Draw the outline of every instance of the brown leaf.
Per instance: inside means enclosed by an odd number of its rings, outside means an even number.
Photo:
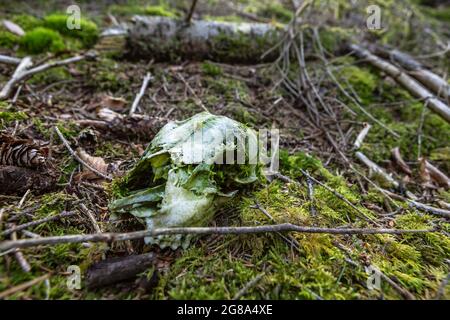
[[[14,34],[19,36],[23,36],[25,35],[25,31],[18,25],[15,23],[9,20],[3,20],[3,26],[10,32]]]
[[[79,157],[91,167],[101,173],[105,175],[109,174],[108,173],[108,165],[103,158],[89,155],[86,151],[81,148],[78,148],[76,152]],[[83,170],[88,173],[92,173],[94,175],[87,174],[88,178],[96,179],[100,178],[93,172],[88,168],[84,167]]]
[[[102,98],[101,102],[101,106],[105,108],[108,108],[114,111],[123,111],[125,107],[128,103],[126,100],[120,97],[114,97],[107,95]]]
[[[398,167],[405,173],[408,175],[410,175],[412,174],[412,170],[410,168],[405,162],[402,158],[400,152],[399,147],[396,147],[391,150],[391,151],[393,159]]]

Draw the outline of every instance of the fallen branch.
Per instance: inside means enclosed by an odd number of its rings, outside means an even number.
[[[363,153],[358,151],[354,155],[374,173],[379,176],[390,186],[397,188],[399,187],[399,183],[390,175],[383,169],[364,155]]]
[[[395,199],[406,202],[412,207],[413,207],[421,211],[436,215],[447,218],[450,218],[450,210],[449,210],[433,207],[429,205],[418,202],[415,200],[411,200],[390,191],[383,189],[381,189],[382,191],[394,199]]]
[[[261,56],[278,42],[281,34],[280,29],[272,24],[256,23],[240,23],[198,20],[192,20],[187,25],[185,19],[173,19],[165,17],[149,16],[134,16],[131,24],[128,28],[128,48],[130,56],[141,58],[150,58],[156,61],[165,61],[180,57],[195,60],[209,59],[214,61],[229,62],[237,62],[241,63],[271,61],[277,58],[277,51],[273,52],[262,59]]]
[[[421,63],[417,61],[411,56],[405,53],[399,51],[395,49],[391,50],[377,46],[375,49],[375,52],[384,58],[389,59],[397,63],[407,70],[409,74],[420,82],[435,94],[443,98],[445,101],[450,102],[450,86],[445,79],[434,73],[425,68]]]
[[[429,109],[441,116],[445,120],[450,123],[450,107],[437,98],[428,90],[410,76],[397,67],[386,61],[374,55],[367,50],[355,44],[351,44],[350,49],[359,57],[366,60],[375,67],[386,73],[407,90],[414,96],[423,100]]]
[[[138,105],[144,94],[149,82],[153,78],[150,73],[147,73],[143,80],[142,87],[141,85],[140,92],[136,96],[131,107],[129,114],[130,116],[134,114],[137,109]]]
[[[29,57],[24,57],[20,62],[17,67],[11,78],[4,86],[0,92],[0,100],[3,100],[9,97],[11,93],[14,88],[15,84],[19,82],[21,78],[22,74],[26,73],[26,69],[32,66],[32,59]]]
[[[0,63],[12,64],[16,65],[20,64],[21,60],[20,58],[11,57],[3,55],[0,55]]]
[[[95,55],[92,53],[86,53],[88,54],[75,56],[67,59],[57,61],[53,61],[45,64],[40,65],[31,69],[27,69],[32,65],[31,58],[27,57],[23,58],[12,77],[5,85],[0,92],[0,100],[6,99],[11,95],[12,91],[16,85],[20,82],[25,80],[36,74],[47,70],[51,68],[57,67],[69,64],[83,60],[87,58],[93,58]]]
[[[161,235],[192,234],[196,235],[219,234],[249,234],[273,232],[323,233],[330,234],[349,235],[392,234],[396,235],[405,234],[415,234],[437,232],[433,229],[416,229],[410,230],[377,228],[373,229],[359,228],[332,228],[310,227],[300,226],[288,223],[282,224],[247,227],[198,227],[162,228],[151,230],[147,230],[124,233],[102,233],[82,235],[72,235],[45,237],[33,239],[22,239],[15,241],[5,241],[0,243],[0,251],[6,251],[12,249],[32,247],[43,245],[55,245],[64,243],[97,242],[112,242],[141,239],[147,237],[155,237]]]

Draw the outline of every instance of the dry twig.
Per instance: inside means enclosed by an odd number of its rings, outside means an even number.
[[[350,235],[391,234],[395,235],[406,234],[415,234],[435,232],[437,230],[431,229],[416,229],[410,230],[377,228],[373,229],[367,228],[333,228],[311,227],[300,226],[289,223],[282,224],[242,227],[191,227],[169,228],[161,228],[153,230],[147,230],[124,233],[102,233],[82,235],[72,235],[44,237],[33,239],[23,239],[15,241],[5,241],[0,244],[0,251],[5,251],[13,249],[39,246],[42,245],[54,245],[64,243],[97,242],[111,242],[141,239],[145,237],[155,237],[161,235],[190,234],[200,235],[213,234],[249,234],[273,232],[322,233],[344,235]]]

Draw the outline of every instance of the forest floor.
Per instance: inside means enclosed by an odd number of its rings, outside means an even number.
[[[327,52],[328,64],[317,58],[317,43],[309,29],[305,29],[307,70],[325,104],[333,110],[329,114],[321,109],[317,120],[300,95],[292,95],[286,87],[274,62],[246,65],[204,61],[171,61],[133,60],[101,51],[99,42],[90,46],[99,50],[94,60],[84,60],[38,73],[16,88],[12,98],[0,103],[0,130],[3,135],[42,142],[50,150],[44,173],[53,183],[49,188],[16,194],[0,194],[0,230],[70,211],[73,215],[33,226],[13,234],[19,238],[87,234],[98,231],[121,232],[145,229],[132,215],[112,221],[108,208],[114,185],[83,169],[54,131],[56,126],[74,149],[81,148],[91,155],[128,170],[137,162],[152,138],[151,128],[126,128],[120,132],[81,125],[83,119],[97,120],[100,108],[107,107],[126,115],[146,75],[149,71],[153,76],[136,113],[171,120],[184,120],[206,109],[213,114],[224,115],[254,128],[280,128],[280,172],[298,182],[266,180],[243,190],[216,214],[213,226],[252,226],[287,222],[303,226],[414,229],[434,229],[430,233],[397,235],[346,235],[290,233],[296,245],[288,244],[276,233],[245,235],[203,235],[187,249],[173,250],[144,245],[142,240],[107,243],[78,243],[36,247],[0,253],[0,297],[9,290],[8,299],[308,299],[449,299],[450,225],[445,217],[411,207],[405,199],[408,189],[423,203],[448,211],[450,192],[427,176],[418,158],[425,158],[447,175],[450,171],[450,124],[424,107],[424,102],[414,98],[385,74],[348,54],[340,54],[340,38],[358,36],[358,28],[327,21],[320,34]],[[122,257],[146,252],[156,252],[157,263],[131,280],[96,289],[85,288],[83,277],[80,290],[68,289],[68,266],[79,266],[84,273],[91,264],[112,257]],[[82,14],[103,29],[111,24],[110,15],[124,21],[135,14],[185,15],[190,5],[188,1],[168,1],[143,10],[149,1],[105,1],[79,1]],[[449,52],[426,58],[439,50],[431,35],[422,41],[421,49],[414,45],[421,36],[410,30],[427,29],[419,23],[406,26],[388,16],[391,26],[384,33],[364,35],[369,39],[389,44],[423,58],[423,62],[439,75],[450,73]],[[28,32],[36,27],[41,19],[55,12],[64,12],[71,1],[17,1],[13,3],[0,0],[0,18],[15,22]],[[242,1],[243,9],[256,7],[252,14],[275,24],[289,23],[294,11],[285,3]],[[386,170],[400,183],[394,188],[357,160],[353,143],[368,122],[372,125],[359,151]],[[63,36],[65,49],[56,53],[44,51],[31,55],[35,64],[71,57],[86,51],[84,40]],[[247,21],[217,1],[206,1],[197,8],[194,18],[227,21]],[[0,31],[0,54],[16,57],[27,56],[29,48],[20,44],[2,27]],[[426,25],[449,42],[450,15],[436,17],[438,11],[427,7]],[[380,289],[367,289],[368,274],[366,268],[373,266],[382,272]],[[0,84],[6,84],[17,66],[0,63]],[[407,175],[391,155],[396,146],[411,172]],[[337,81],[354,99],[348,99],[326,75],[327,67],[335,74]],[[343,3],[337,15],[340,22],[350,15]],[[306,179],[301,170],[305,170],[329,188]],[[19,290],[14,288],[48,274],[48,277]],[[382,126],[361,112],[356,105],[362,105]],[[327,189],[335,190],[354,205],[348,205]],[[299,66],[293,63],[287,76],[298,71]],[[0,241],[9,240],[12,235],[0,233]],[[380,187],[390,190],[390,196],[380,191]],[[86,211],[94,215],[94,223]],[[361,219],[361,212],[369,219]]]

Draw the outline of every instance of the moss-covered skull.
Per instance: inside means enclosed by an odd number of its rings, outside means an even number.
[[[164,126],[151,142],[141,159],[119,185],[126,196],[113,201],[110,208],[113,213],[130,213],[145,220],[148,230],[166,227],[205,226],[212,218],[217,202],[220,198],[232,196],[239,185],[255,182],[260,175],[260,165],[258,161],[258,140],[255,132],[242,124],[223,116],[218,116],[205,112],[180,122],[170,122]],[[169,246],[174,249],[181,245],[185,247],[190,243],[190,237],[172,236],[160,236],[156,238],[146,237],[146,243],[155,243],[163,247]]]

